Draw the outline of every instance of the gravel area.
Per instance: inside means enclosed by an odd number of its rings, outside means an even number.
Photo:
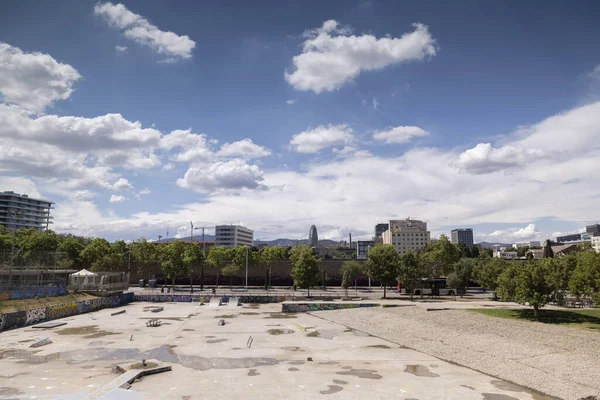
[[[427,311],[419,306],[393,308],[369,308],[312,312],[315,316],[351,327],[444,360],[452,362],[564,399],[573,400],[592,395],[600,397],[600,332],[547,324],[498,318],[461,310]]]

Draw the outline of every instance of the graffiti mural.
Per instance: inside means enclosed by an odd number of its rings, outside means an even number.
[[[282,312],[286,313],[307,312],[315,311],[332,310],[347,309],[369,307],[377,307],[381,305],[377,303],[317,303],[308,302],[306,303],[286,303],[282,304]]]
[[[38,298],[45,297],[52,297],[66,295],[67,291],[66,287],[61,283],[50,286],[18,288],[17,289],[0,292],[0,301],[11,300],[28,299],[38,297]]]
[[[92,299],[53,305],[44,308],[40,308],[4,314],[0,316],[0,331],[21,327],[41,322],[94,311],[106,308],[115,307],[133,302],[133,293],[126,293],[124,294],[114,295],[106,297],[100,297]]]
[[[26,325],[28,325],[45,320],[46,316],[46,309],[44,308],[38,308],[36,309],[27,310],[26,313]]]

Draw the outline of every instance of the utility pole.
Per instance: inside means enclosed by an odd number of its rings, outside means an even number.
[[[160,242],[163,236],[159,235],[158,236],[158,242]]]
[[[209,226],[202,226],[198,227],[193,228],[196,230],[201,229],[202,231],[202,242],[203,250],[204,262],[202,263],[201,274],[201,291],[203,290],[204,272],[204,264],[206,261],[206,250],[205,233],[205,229],[213,228],[215,227]]]
[[[245,280],[245,287],[247,290],[248,286],[248,246],[246,246],[246,263]]]
[[[192,221],[190,221],[190,243],[193,242],[193,231],[194,227]]]

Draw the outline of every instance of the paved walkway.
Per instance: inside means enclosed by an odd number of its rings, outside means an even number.
[[[460,364],[485,373],[565,399],[578,399],[590,395],[600,396],[600,332],[569,327],[524,321],[517,321],[486,316],[463,310],[426,311],[422,306],[409,307],[356,309],[315,312],[311,314],[333,322],[337,322],[442,359]]]

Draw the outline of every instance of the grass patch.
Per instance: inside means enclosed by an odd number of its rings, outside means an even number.
[[[533,309],[467,309],[470,311],[494,317],[522,320],[535,321],[548,324],[555,324],[572,326],[582,328],[600,330],[600,309],[572,310],[559,310],[541,309],[539,312],[539,318],[534,318]]]
[[[0,313],[6,313],[18,311],[22,311],[36,308],[45,307],[57,304],[67,303],[77,301],[93,299],[97,297],[83,293],[78,293],[76,294],[70,294],[62,296],[48,297],[36,299],[8,300],[0,302]]]

